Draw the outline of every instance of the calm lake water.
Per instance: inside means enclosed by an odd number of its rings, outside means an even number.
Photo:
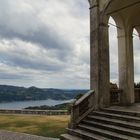
[[[53,106],[59,104],[65,103],[73,101],[74,100],[55,100],[47,99],[49,100],[45,100],[31,101],[24,101],[12,102],[4,103],[0,103],[0,109],[21,109],[31,106],[39,106],[44,105]]]

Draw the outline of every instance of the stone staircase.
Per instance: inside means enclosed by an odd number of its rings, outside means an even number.
[[[61,136],[61,140],[140,140],[140,112],[130,111],[116,109],[106,108],[108,109],[103,109],[99,111],[95,111],[91,113],[77,125],[78,126],[74,129],[67,128],[67,134],[65,134]]]

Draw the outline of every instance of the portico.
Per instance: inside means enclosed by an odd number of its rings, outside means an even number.
[[[133,50],[133,31],[134,27],[140,34],[140,20],[139,16],[140,10],[140,1],[138,0],[89,0],[90,6],[90,27],[91,33],[90,31],[91,36],[90,41],[91,55],[91,89],[95,89],[95,94],[96,108],[99,108],[106,107],[110,106],[110,88],[109,83],[110,85],[109,70],[110,65],[109,62],[109,41],[108,26],[108,21],[110,16],[114,19],[118,28],[117,27],[118,38],[118,42],[119,74],[119,88],[123,90],[122,91],[120,101],[121,105],[130,105],[134,103],[135,102],[134,95],[134,73]]]

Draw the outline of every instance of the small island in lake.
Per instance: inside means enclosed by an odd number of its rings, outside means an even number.
[[[70,110],[72,103],[62,103],[64,104],[60,104],[53,106],[49,106],[45,105],[41,106],[31,106],[24,109],[33,110]]]

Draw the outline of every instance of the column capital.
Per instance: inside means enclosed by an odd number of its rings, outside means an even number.
[[[92,33],[97,32],[101,29],[100,28],[108,29],[109,27],[109,25],[104,23],[99,23],[98,26],[91,29]]]
[[[117,36],[118,40],[120,38],[125,38],[129,37],[133,38],[133,35],[119,35]]]
[[[101,22],[103,23],[99,23],[99,27],[102,27],[109,28],[109,25],[105,23]]]
[[[97,4],[90,6],[89,10],[90,9],[91,10],[97,7],[99,7],[99,5]]]
[[[99,4],[98,0],[88,0],[90,5],[90,8],[88,9],[92,9],[98,7],[99,6],[98,2]]]

